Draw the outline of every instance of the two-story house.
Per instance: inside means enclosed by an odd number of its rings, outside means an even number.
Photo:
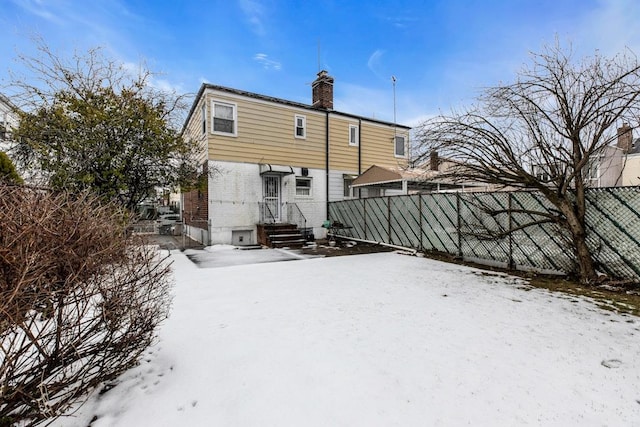
[[[619,155],[623,157],[620,162],[622,170],[618,173],[619,177],[619,185],[626,186],[636,186],[640,185],[640,138],[634,138],[632,128],[625,122],[622,127],[618,129],[618,138],[617,147],[620,153]]]
[[[597,157],[592,160],[587,171],[587,180],[590,187],[606,187],[629,186],[640,185],[640,138],[633,139],[633,130],[628,123],[623,123],[623,125],[617,129],[617,137],[616,144],[604,147]]]
[[[312,84],[312,105],[305,104],[211,84],[202,84],[183,128],[184,136],[200,143],[202,150],[200,161],[205,178],[198,189],[184,194],[182,202],[185,231],[189,236],[206,244],[254,244],[260,241],[260,225],[271,223],[293,223],[318,237],[324,236],[323,222],[328,219],[328,202],[353,197],[351,184],[356,177],[373,165],[385,167],[405,167],[408,161],[409,127],[333,110],[333,78],[322,70]]]

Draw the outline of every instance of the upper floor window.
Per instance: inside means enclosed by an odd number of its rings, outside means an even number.
[[[548,183],[556,179],[563,174],[561,166],[556,164],[550,163],[552,164],[534,164],[532,167],[532,175],[538,180],[544,183]]]
[[[405,137],[403,136],[395,136],[394,141],[394,146],[395,144],[394,150],[395,156],[400,157],[405,157]]]
[[[9,139],[10,134],[8,130],[8,126],[6,125],[4,121],[0,121],[0,140]]]
[[[596,160],[592,160],[587,164],[587,169],[585,174],[587,181],[587,185],[591,187],[600,187],[600,180],[601,176],[600,165],[600,161]]]
[[[301,178],[297,177],[296,180],[296,196],[311,196],[311,182],[312,182],[311,178]]]
[[[295,137],[298,138],[306,138],[306,117],[302,115],[295,115]]]
[[[359,129],[357,125],[349,125],[349,145],[356,146],[359,144]]]
[[[235,104],[216,101],[213,101],[213,132],[235,136],[237,128],[237,108]]]
[[[548,166],[544,165],[533,165],[532,168],[532,174],[537,180],[541,181],[546,182],[550,181],[551,177]]]
[[[203,104],[201,111],[202,115],[202,133],[205,134],[206,134],[206,104]]]

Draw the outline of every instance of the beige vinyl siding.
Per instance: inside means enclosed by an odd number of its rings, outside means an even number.
[[[326,112],[216,90],[206,90],[194,110],[185,129],[185,135],[203,144],[203,160],[207,153],[210,160],[215,160],[246,163],[266,163],[324,169],[326,165]],[[358,155],[361,150],[361,171],[375,164],[386,167],[404,166],[407,160],[394,157],[393,125],[380,123],[331,112],[329,116],[330,153],[329,157],[331,170],[358,171]],[[212,132],[212,100],[236,105],[236,136],[229,136]],[[305,116],[305,138],[296,138],[295,133],[295,115]],[[349,125],[359,126],[359,146],[349,145]],[[207,121],[207,135],[202,134],[202,105],[206,105]],[[408,129],[396,128],[397,135],[403,135],[408,139]]]
[[[325,114],[283,105],[221,94],[207,94],[207,105],[214,99],[237,104],[237,137],[208,133],[210,159],[226,161],[254,163],[269,163],[314,168],[323,168],[325,164]],[[302,115],[306,117],[306,139],[295,138],[295,115]]]
[[[625,163],[623,172],[622,181],[622,186],[631,186],[640,185],[640,154],[634,154],[628,156]]]
[[[202,106],[204,101],[202,99],[186,127],[183,135],[187,140],[196,141],[199,143],[199,150],[200,154],[197,160],[198,164],[203,164],[207,159],[207,136],[202,133]],[[210,120],[207,120],[207,128],[209,128]],[[207,112],[210,110],[207,107]]]
[[[393,126],[389,126],[363,121],[361,128],[361,138],[360,142],[362,153],[362,172],[373,165],[385,167],[402,167],[407,165],[406,158],[399,158],[395,157],[394,132]],[[408,141],[408,133],[406,129],[400,128],[396,128],[395,133],[399,136],[404,136]]]
[[[349,125],[358,125],[358,120],[343,118],[337,115],[330,115],[330,156],[330,169],[350,170],[357,171],[358,167],[358,146],[349,145]]]

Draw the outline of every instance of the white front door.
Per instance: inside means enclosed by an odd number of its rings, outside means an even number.
[[[266,222],[280,222],[281,211],[280,192],[281,179],[279,175],[265,175],[263,177],[263,200],[265,204],[265,210],[264,214]]]

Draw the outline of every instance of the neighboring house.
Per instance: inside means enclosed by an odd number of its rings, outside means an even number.
[[[633,129],[625,122],[617,131],[617,141],[615,146],[607,146],[600,155],[598,159],[592,162],[588,172],[587,179],[591,187],[607,187],[640,185],[640,138],[633,139]]]
[[[618,148],[627,156],[624,156],[622,164],[621,183],[622,186],[635,186],[640,185],[640,138],[633,138],[632,129],[626,123],[618,131]]]
[[[17,128],[19,123],[19,119],[15,105],[4,95],[0,94],[0,151],[8,151],[11,146],[12,140],[12,133],[13,129]]]
[[[588,187],[596,188],[640,185],[640,138],[634,139],[632,133],[632,129],[626,122],[617,130],[616,144],[603,147],[599,154],[594,154],[584,172],[585,181]],[[552,174],[548,165],[532,165],[532,173],[540,179],[548,179]]]
[[[622,186],[640,186],[640,137],[634,141],[632,149],[628,152],[622,177]]]
[[[355,191],[360,191],[363,197],[389,196],[403,194],[461,191],[467,192],[497,190],[496,186],[480,183],[465,182],[457,181],[448,176],[442,176],[451,170],[457,164],[450,160],[439,157],[437,151],[432,151],[430,157],[428,165],[419,165],[409,168],[396,167],[392,168],[387,168],[376,165],[370,167],[354,181],[352,186]]]
[[[12,150],[15,146],[14,131],[19,127],[20,121],[19,113],[20,109],[6,96],[0,94],[0,151],[4,151],[16,164]],[[25,169],[23,168],[18,170],[19,174],[26,183],[32,185],[42,185],[45,179],[44,174],[40,169],[33,167]],[[15,164],[16,168],[19,168],[19,165]]]
[[[323,222],[328,219],[328,202],[354,197],[351,187],[353,180],[373,164],[390,168],[405,167],[408,159],[409,127],[333,110],[333,78],[322,70],[312,84],[312,104],[309,105],[210,84],[202,84],[184,126],[184,136],[201,142],[202,154],[200,161],[205,179],[198,189],[182,195],[183,219],[189,236],[206,244],[258,244],[261,225],[271,223],[293,223],[318,237],[324,236]]]

